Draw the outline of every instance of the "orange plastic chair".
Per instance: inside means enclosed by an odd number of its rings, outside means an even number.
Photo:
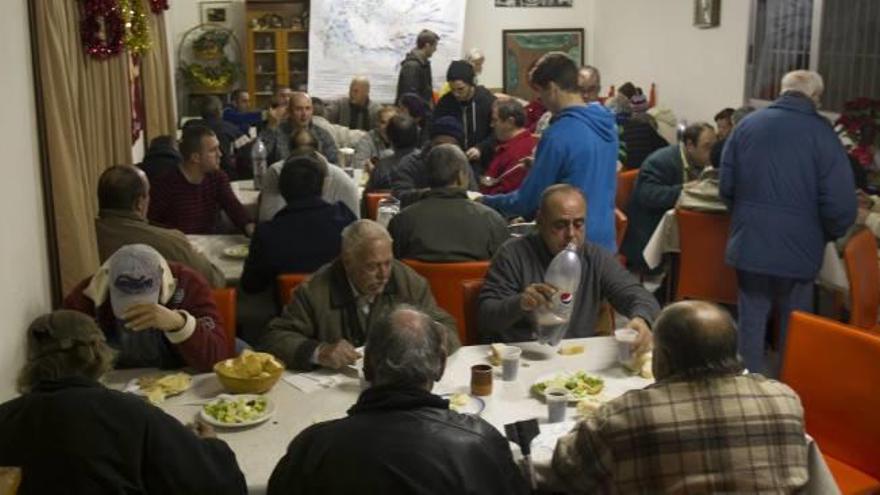
[[[880,488],[880,422],[877,415],[880,410],[880,395],[876,391],[880,369],[880,336],[845,324],[810,314],[796,311],[791,314],[781,379],[798,393],[805,411],[806,431],[815,438],[838,485],[843,493],[867,493]]]
[[[640,169],[634,169],[618,172],[617,179],[617,188],[615,202],[615,207],[625,212],[635,186],[636,180]]]
[[[482,261],[447,263],[431,263],[408,259],[401,260],[428,280],[437,305],[451,314],[454,318],[458,327],[459,338],[463,344],[466,340],[465,327],[466,323],[463,305],[461,281],[484,277],[489,268],[489,261]]]
[[[877,243],[875,238],[869,229],[862,229],[853,235],[847,242],[844,249],[844,262],[850,286],[850,297],[851,309],[850,324],[864,329],[878,329],[878,306],[880,306],[880,266],[878,268]]]
[[[365,193],[367,218],[374,220],[377,220],[378,210],[378,204],[380,200],[391,196],[391,191],[375,191]]]
[[[681,249],[676,296],[676,300],[689,299],[699,299],[735,305],[737,301],[737,284],[735,270],[724,262],[724,257],[730,224],[730,216],[726,214],[716,214],[676,209]]]
[[[213,289],[212,293],[222,324],[229,349],[230,355],[234,354],[236,337],[237,331],[236,327],[237,321],[237,296],[235,288],[221,288]]]
[[[615,218],[616,238],[617,246],[620,247],[624,238],[628,224],[628,218],[625,213],[618,208],[615,208]]]
[[[462,341],[462,345],[473,345],[479,343],[478,304],[478,297],[484,283],[484,278],[465,280],[461,281],[464,319],[464,337]]]
[[[293,273],[289,274],[282,274],[277,277],[278,300],[282,306],[288,304],[291,300],[294,291],[298,285],[307,280],[310,274],[298,273]]]

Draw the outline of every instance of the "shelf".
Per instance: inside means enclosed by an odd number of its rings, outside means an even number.
[[[272,54],[276,53],[277,50],[273,49],[261,49],[257,50],[253,50],[253,53],[260,54]]]
[[[271,92],[255,92],[254,94],[258,96],[271,96],[275,93]]]
[[[309,49],[305,48],[306,49],[288,49],[287,52],[290,53],[308,53]]]
[[[277,74],[277,72],[254,72],[255,76],[273,76]]]

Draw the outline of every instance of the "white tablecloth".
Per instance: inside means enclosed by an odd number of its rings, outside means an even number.
[[[680,253],[679,232],[675,210],[671,209],[666,212],[643,250],[643,256],[649,268],[655,268],[661,264],[664,253]],[[823,256],[823,262],[816,280],[819,284],[831,289],[848,292],[849,284],[844,264],[833,242],[826,244]]]
[[[220,269],[226,278],[227,284],[231,286],[236,284],[239,280],[243,271],[244,259],[230,257],[223,254],[224,249],[235,246],[249,244],[249,239],[243,235],[188,235],[187,237],[191,243],[196,249],[204,254],[208,259]]]

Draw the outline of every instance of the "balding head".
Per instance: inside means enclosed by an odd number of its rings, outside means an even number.
[[[601,89],[601,83],[600,72],[596,67],[589,65],[580,66],[578,73],[578,84],[583,100],[587,103],[598,100]]]
[[[657,380],[672,379],[694,380],[741,373],[744,368],[737,354],[737,330],[736,325],[729,313],[721,307],[711,303],[700,301],[683,301],[669,306],[663,310],[655,323],[653,331],[654,345],[653,371]]]
[[[288,111],[290,118],[290,123],[294,129],[302,129],[310,125],[313,113],[313,108],[311,99],[309,95],[303,92],[293,92],[290,98]]]
[[[585,225],[587,209],[586,200],[581,190],[568,184],[557,184],[547,188],[542,195],[539,209],[536,218],[538,230],[546,246],[553,256],[564,249],[569,243],[573,243],[579,248],[583,245],[585,236]]]
[[[380,224],[372,220],[362,219],[347,226],[342,232],[342,240],[341,257],[347,275],[359,294],[371,297],[375,297],[382,293],[390,277],[393,263],[392,240],[386,229]]]
[[[370,82],[368,78],[364,76],[358,76],[351,79],[349,90],[349,98],[351,103],[358,106],[362,106],[366,105],[369,99],[370,87]]]
[[[389,385],[400,387],[415,387],[430,390],[435,381],[439,381],[443,374],[446,358],[445,334],[438,323],[434,322],[428,315],[412,306],[406,305],[399,305],[386,315],[381,316],[375,327],[370,331],[365,350],[364,369],[365,378],[374,386]]]
[[[98,203],[100,209],[107,209],[133,211],[146,218],[149,199],[149,182],[144,172],[139,167],[128,165],[115,165],[105,170],[100,176],[98,186]]]
[[[781,80],[781,93],[794,92],[800,93],[809,98],[818,106],[824,89],[824,83],[821,75],[816,72],[807,70],[797,70],[786,73]]]

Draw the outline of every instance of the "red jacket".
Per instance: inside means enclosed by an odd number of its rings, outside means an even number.
[[[501,143],[496,146],[492,161],[487,165],[486,176],[495,178],[500,176],[526,157],[531,156],[538,140],[526,129],[509,140]],[[480,192],[491,195],[508,193],[517,189],[529,171],[526,167],[521,167],[503,178],[501,182],[490,187],[480,185]]]
[[[190,337],[180,343],[173,343],[165,337],[163,341],[174,354],[186,365],[201,371],[210,371],[215,363],[232,356],[211,290],[210,286],[205,278],[197,272],[180,263],[168,262],[172,275],[176,281],[175,291],[164,305],[168,309],[185,311],[195,319],[195,329]],[[116,319],[113,314],[109,298],[96,309],[92,300],[83,293],[93,278],[89,277],[76,286],[65,299],[63,304],[64,308],[79,311],[95,318],[105,334],[114,332]]]

